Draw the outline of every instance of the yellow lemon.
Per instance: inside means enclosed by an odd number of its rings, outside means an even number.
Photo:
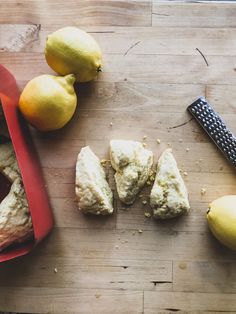
[[[35,78],[28,82],[20,96],[19,105],[20,110],[27,121],[36,128],[41,131],[46,131],[55,130],[63,127],[72,117],[75,111],[77,103],[77,99],[73,85],[75,81],[75,76],[71,74],[64,77],[58,77],[51,75],[42,75]]]
[[[228,195],[217,199],[210,204],[207,213],[207,218],[209,226],[212,232],[217,239],[223,244],[231,249],[236,250],[236,195]]]
[[[91,35],[80,29],[76,27],[66,27],[56,31],[48,36],[46,43],[45,52],[45,57],[48,64],[52,69],[61,75],[66,75],[72,73],[76,75],[76,80],[80,82],[86,82],[91,80],[97,76],[99,71],[101,71],[102,61],[102,56],[101,51],[99,46],[95,40]]]

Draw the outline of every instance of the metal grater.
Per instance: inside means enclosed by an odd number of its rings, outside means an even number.
[[[201,97],[198,99],[187,108],[188,110],[194,117],[207,133],[221,151],[230,162],[236,167],[236,138],[233,134],[227,127],[221,118],[214,110],[204,97]]]

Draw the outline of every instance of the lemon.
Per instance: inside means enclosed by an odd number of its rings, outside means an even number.
[[[58,77],[51,75],[43,75],[36,77],[27,83],[20,97],[19,104],[20,110],[27,121],[36,128],[41,131],[46,131],[55,130],[63,127],[72,117],[75,111],[77,103],[77,99],[73,85],[75,81],[75,76],[71,74],[64,77]]]
[[[80,29],[75,27],[66,27],[56,31],[48,36],[46,43],[45,52],[45,57],[48,64],[52,69],[61,75],[66,75],[72,73],[76,75],[76,80],[80,82],[86,82],[91,80],[97,77],[99,71],[101,71],[102,61],[102,56],[101,51],[99,46],[95,40],[91,35]]]
[[[207,218],[209,226],[212,232],[217,239],[223,244],[231,249],[236,250],[236,195],[228,195],[217,199],[209,205],[209,209],[207,213]]]

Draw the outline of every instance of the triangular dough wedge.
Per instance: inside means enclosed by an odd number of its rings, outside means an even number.
[[[135,200],[138,193],[142,188],[147,180],[148,179],[153,162],[153,153],[149,150],[145,149],[140,142],[125,140],[111,140],[110,145],[110,156],[112,167],[116,170],[115,177],[116,184],[118,195],[121,201],[126,204],[132,204]]]
[[[89,213],[99,215],[105,215],[113,213],[113,195],[111,190],[106,179],[105,172],[97,156],[96,156],[88,146],[81,149],[80,153],[78,155],[76,167],[76,185],[75,190],[78,204],[79,208],[85,213]]]
[[[7,177],[12,184],[10,190],[8,194],[0,203],[0,251],[6,247],[14,243],[19,243],[23,242],[27,240],[33,236],[33,228],[25,193],[20,173],[13,148],[11,142],[6,144],[0,144],[0,172]]]
[[[151,191],[150,200],[150,204],[153,209],[154,218],[161,219],[166,219],[173,218],[188,212],[190,208],[187,189],[181,176],[171,149],[166,149],[159,158],[157,166],[157,172],[155,180],[153,187]]]

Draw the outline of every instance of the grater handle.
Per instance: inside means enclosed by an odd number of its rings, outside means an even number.
[[[224,155],[233,165],[236,169],[236,138],[233,134],[227,127],[223,120],[221,118],[219,114],[215,112],[211,105],[210,105],[204,97],[201,97],[198,99],[187,108],[188,110],[202,127]]]

